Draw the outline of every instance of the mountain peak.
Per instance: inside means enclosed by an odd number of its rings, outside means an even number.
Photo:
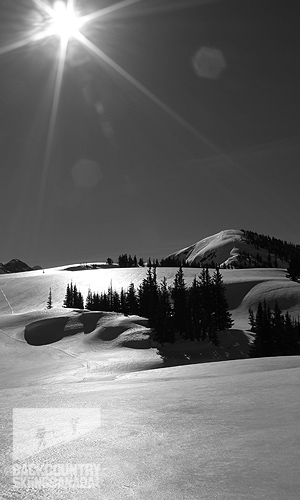
[[[300,252],[299,247],[268,236],[260,235],[251,231],[232,229],[228,229],[204,238],[199,241],[168,256],[167,259],[173,260],[177,263],[195,266],[212,266],[217,265],[223,267],[281,267],[286,268],[289,260],[291,251],[296,250]]]
[[[33,268],[28,265],[24,262],[18,259],[13,259],[8,262],[4,264],[0,263],[0,274],[13,273],[31,271]]]

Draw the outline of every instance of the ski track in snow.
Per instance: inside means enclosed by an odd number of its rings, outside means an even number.
[[[13,309],[4,291],[3,290],[2,288],[1,290],[1,294],[2,292],[3,296],[11,311],[11,314],[15,314],[14,313]],[[6,285],[5,283],[4,287]]]
[[[61,352],[67,355],[76,359],[79,359],[79,356],[74,353],[71,352],[63,349],[64,348],[54,346],[52,345],[45,345],[47,344],[38,347],[43,348],[49,348],[60,351]],[[19,339],[10,335],[2,329],[0,327],[0,330],[4,335],[13,340],[24,343],[28,345],[31,345],[27,343],[26,340]],[[85,367],[85,363],[83,363],[84,365]]]
[[[0,330],[4,335],[13,340],[24,343],[28,343],[24,340],[20,339],[14,337],[10,335],[2,329],[0,327]]]

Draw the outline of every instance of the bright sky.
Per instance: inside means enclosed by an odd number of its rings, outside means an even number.
[[[223,229],[244,228],[299,243],[299,172],[300,144],[299,117],[300,41],[295,1],[291,0],[288,5],[278,0],[137,0],[114,1],[74,0],[74,12],[85,20],[77,40],[71,37],[68,43],[56,33],[49,19],[53,4],[44,0],[0,0],[0,154],[1,176],[0,191],[1,263],[16,257],[32,265],[50,266],[68,262],[100,260],[127,252],[141,256],[159,258]],[[52,30],[54,35],[43,37],[46,29]],[[30,43],[19,42],[33,35]]]

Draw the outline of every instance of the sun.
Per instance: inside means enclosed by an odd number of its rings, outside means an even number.
[[[81,26],[80,18],[76,16],[73,7],[73,2],[68,1],[67,5],[63,0],[56,0],[53,6],[52,20],[53,24],[53,30],[55,34],[56,34],[66,41],[77,34]]]

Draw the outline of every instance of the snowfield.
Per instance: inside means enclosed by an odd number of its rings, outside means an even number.
[[[127,288],[132,281],[137,287],[146,275],[147,268],[119,269],[115,268],[67,271],[65,267],[0,276],[1,470],[2,498],[7,499],[143,499],[183,500],[204,499],[299,499],[299,392],[300,356],[247,359],[250,336],[247,309],[256,307],[259,300],[267,300],[271,306],[277,301],[282,309],[296,316],[300,313],[300,285],[287,280],[284,269],[251,269],[222,271],[230,308],[235,323],[231,330],[220,333],[220,345],[217,349],[206,342],[180,342],[162,347],[151,344],[147,319],[136,316],[66,309],[61,308],[67,285],[72,280],[85,297],[88,289],[100,292],[112,285],[115,289]],[[78,485],[69,491],[60,485],[55,488],[26,488],[13,486],[12,466],[17,440],[13,410],[34,409],[21,423],[22,443],[32,468],[61,464],[94,464],[98,480],[89,488]],[[31,451],[37,428],[37,416],[52,408],[62,417],[45,423],[50,435],[47,445]],[[99,423],[86,419],[78,431],[72,433],[67,426],[79,409],[99,411]],[[165,275],[171,285],[177,268],[157,268],[159,282]],[[189,285],[200,270],[189,268],[184,270],[185,282]],[[48,311],[45,307],[51,286],[54,308]]]

